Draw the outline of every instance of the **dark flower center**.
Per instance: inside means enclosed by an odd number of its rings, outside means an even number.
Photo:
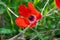
[[[34,21],[35,19],[35,18],[32,14],[29,18],[30,21]]]

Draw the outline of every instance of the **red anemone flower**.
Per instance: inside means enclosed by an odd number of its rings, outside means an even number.
[[[40,12],[36,10],[31,2],[28,2],[28,7],[27,7],[24,5],[20,5],[18,8],[18,12],[20,15],[21,16],[17,17],[15,21],[17,25],[21,28],[26,28],[29,24],[30,26],[28,27],[33,28],[35,26],[37,21],[42,18],[42,16]]]
[[[60,0],[54,0],[56,5],[59,10],[60,8]]]

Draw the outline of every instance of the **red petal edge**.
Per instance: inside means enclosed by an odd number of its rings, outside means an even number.
[[[18,8],[18,13],[23,16],[28,17],[30,14],[30,10],[24,5],[20,5]]]
[[[30,27],[30,28],[34,28],[32,27],[36,26],[36,22],[35,22],[31,24]]]
[[[59,10],[60,8],[60,0],[54,0],[56,5]]]
[[[27,19],[21,17],[17,17],[19,18],[16,18],[15,23],[16,21],[17,26],[21,28],[25,28],[26,27],[30,24]]]

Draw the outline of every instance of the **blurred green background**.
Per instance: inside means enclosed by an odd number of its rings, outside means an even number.
[[[60,30],[59,29],[60,29],[60,10],[57,9],[54,3],[54,0],[49,0],[48,3],[46,6],[42,14],[43,14],[43,17],[37,24],[33,29],[28,29],[27,32],[24,33],[24,35],[23,35],[25,37],[19,36],[25,39],[22,39],[22,40],[56,40],[54,38],[60,38],[59,34],[60,35]],[[15,19],[17,18],[13,14],[11,14],[11,12],[8,11],[3,5],[0,4],[0,39],[3,40],[3,39],[5,40],[8,39],[21,32],[21,31],[23,31],[24,29],[19,28],[15,23]],[[12,11],[15,12],[17,16],[18,15],[18,7],[21,4],[27,5],[28,4],[28,2],[32,2],[36,9],[39,11],[42,12],[42,10],[47,1],[47,0],[1,0],[0,2],[2,1],[2,2],[4,2]],[[21,38],[18,38],[21,39]],[[50,14],[52,14],[50,15]],[[36,37],[35,36],[36,36]],[[35,37],[35,38],[34,38]]]

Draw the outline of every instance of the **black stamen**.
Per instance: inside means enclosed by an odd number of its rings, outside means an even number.
[[[34,21],[34,19],[35,19],[33,15],[32,14],[29,18],[30,21]]]

